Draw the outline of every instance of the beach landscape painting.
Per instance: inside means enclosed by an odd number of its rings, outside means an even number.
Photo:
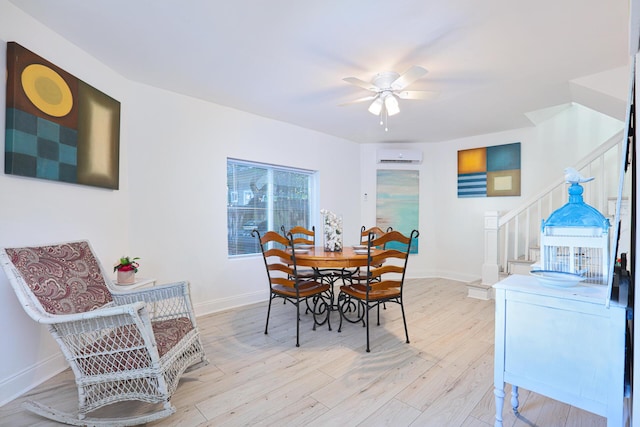
[[[419,231],[419,170],[377,170],[376,191],[376,225],[384,230],[391,227],[407,236],[415,229]],[[411,244],[410,253],[418,253],[418,237]]]

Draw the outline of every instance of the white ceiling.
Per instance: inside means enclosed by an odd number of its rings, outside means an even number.
[[[627,65],[628,57],[628,0],[338,0],[108,0],[10,0],[16,5],[126,78],[361,143],[386,142],[434,142],[524,127],[532,124],[524,114],[572,101],[569,81]],[[367,112],[368,103],[345,106],[338,105],[369,94],[341,79],[351,76],[370,81],[378,71],[403,72],[413,65],[423,66],[430,72],[408,88],[440,91],[440,96],[432,100],[400,100],[401,114],[390,118],[386,133],[376,117]]]

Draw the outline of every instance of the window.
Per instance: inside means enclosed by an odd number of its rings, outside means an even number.
[[[262,235],[266,230],[280,231],[281,225],[288,229],[296,225],[300,225],[311,228],[312,190],[314,186],[314,172],[232,159],[227,159],[227,200],[228,222],[228,255],[256,254],[261,250],[256,238],[250,235],[253,229],[258,229]]]

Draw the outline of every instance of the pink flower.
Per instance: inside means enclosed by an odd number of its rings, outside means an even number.
[[[139,265],[136,261],[139,257],[131,258],[127,256],[124,256],[119,259],[119,263],[114,266],[114,271],[133,271],[137,273]]]

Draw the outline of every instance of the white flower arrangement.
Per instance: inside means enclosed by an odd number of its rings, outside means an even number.
[[[335,252],[342,251],[343,246],[342,233],[343,228],[342,221],[342,217],[330,211],[321,208],[320,212],[323,216],[323,226],[324,246],[325,250]]]

